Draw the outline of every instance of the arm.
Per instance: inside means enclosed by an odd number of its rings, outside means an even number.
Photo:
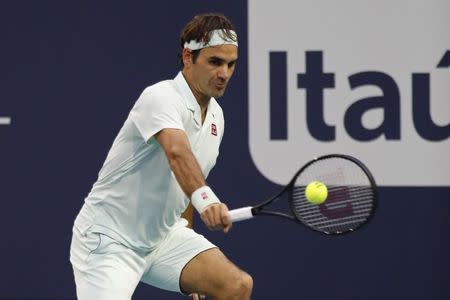
[[[197,161],[191,150],[187,136],[182,130],[166,128],[157,133],[155,137],[162,147],[167,157],[170,167],[174,173],[177,180],[185,194],[189,196],[198,188],[207,185]]]
[[[182,190],[190,198],[193,193],[200,188],[206,185],[204,177],[200,167],[191,149],[189,141],[184,131],[176,129],[166,128],[157,133],[155,137],[162,147],[167,157],[170,167],[174,174]],[[216,230],[222,229],[227,233],[231,226],[226,205],[222,203],[218,203],[207,206],[200,214],[202,221],[207,225],[209,229]]]

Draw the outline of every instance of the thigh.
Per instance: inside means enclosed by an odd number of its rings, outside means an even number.
[[[145,268],[145,259],[136,254],[135,252],[107,236],[102,234],[89,232],[85,234],[76,233],[74,229],[74,234],[71,247],[71,261],[73,266],[78,300],[94,299],[99,300],[107,299],[120,300],[130,300],[133,293]]]
[[[141,281],[147,284],[163,289],[181,293],[186,292],[181,289],[180,282],[181,273],[185,267],[192,259],[205,251],[217,247],[201,235],[198,234],[191,229],[184,227],[178,227],[168,234],[164,241],[148,256],[148,270],[142,277]]]
[[[200,293],[208,295],[215,294],[217,291],[222,290],[228,285],[239,281],[243,273],[238,267],[229,260],[227,258],[218,248],[214,248],[201,253],[192,259],[185,267],[181,275],[181,286],[186,293]]]

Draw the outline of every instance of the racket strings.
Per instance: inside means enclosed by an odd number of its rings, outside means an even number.
[[[339,233],[351,231],[357,228],[367,221],[372,214],[375,204],[375,191],[370,180],[367,175],[361,167],[353,161],[340,157],[333,157],[315,161],[302,171],[296,179],[295,183],[290,195],[290,199],[291,207],[296,217],[306,225],[316,230],[328,233]],[[306,198],[305,193],[305,189],[308,183],[314,181],[321,181],[328,187],[328,196],[326,201],[319,205],[313,205]]]

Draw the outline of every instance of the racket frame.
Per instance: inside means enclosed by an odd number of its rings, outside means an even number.
[[[259,215],[276,216],[283,217],[302,224],[309,229],[318,232],[330,235],[340,235],[352,232],[366,224],[373,218],[374,212],[378,206],[378,189],[374,177],[366,166],[359,160],[353,156],[342,154],[327,154],[313,159],[301,167],[295,174],[287,185],[278,193],[261,203],[251,208],[253,216]],[[368,218],[362,223],[358,227],[340,232],[329,232],[316,229],[310,226],[295,216],[292,204],[292,193],[295,182],[301,173],[312,164],[320,160],[330,159],[331,158],[340,158],[348,160],[356,164],[366,175],[370,183],[373,194],[373,205]],[[287,196],[289,205],[289,209],[292,214],[289,214],[281,212],[262,209],[267,205],[279,199],[286,191],[288,194]]]

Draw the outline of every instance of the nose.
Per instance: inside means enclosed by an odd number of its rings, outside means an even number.
[[[223,80],[225,81],[229,78],[231,74],[230,69],[228,66],[228,65],[225,64],[219,68],[218,71],[218,77]]]

